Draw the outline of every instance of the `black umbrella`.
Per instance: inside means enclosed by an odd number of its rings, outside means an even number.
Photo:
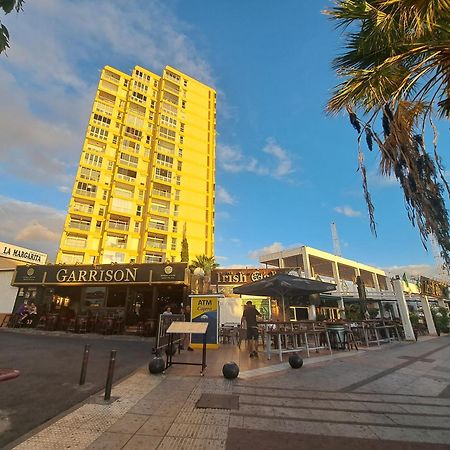
[[[267,296],[281,298],[283,305],[284,322],[286,320],[285,313],[285,296],[306,295],[332,291],[336,289],[335,284],[304,278],[282,273],[234,288],[232,293],[248,295]]]

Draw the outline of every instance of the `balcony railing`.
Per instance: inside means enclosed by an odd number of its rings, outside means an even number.
[[[167,182],[167,183],[171,183],[172,182],[172,178],[170,177],[163,176],[161,175],[155,174],[155,179],[156,179]]]
[[[80,189],[76,189],[76,192],[77,194],[89,197],[95,197],[96,195],[96,191],[88,191]]]
[[[148,240],[147,243],[147,247],[149,247],[161,249],[166,249],[166,244],[163,242]]]
[[[127,231],[128,231],[129,227],[129,225],[128,223],[120,222],[109,221],[108,223],[108,227],[112,229]]]
[[[149,224],[149,228],[159,230],[166,231],[168,230],[168,226],[164,224],[151,222]]]
[[[160,145],[158,145],[158,150],[169,154],[175,154],[175,149],[168,148]]]
[[[161,160],[157,158],[155,159],[157,160],[155,160],[157,164],[171,168],[173,167],[173,162],[169,162]]]
[[[151,210],[154,211],[161,213],[168,214],[169,214],[169,208],[167,207],[162,206],[158,205],[151,205]]]
[[[85,248],[86,246],[86,241],[84,240],[70,239],[66,239],[65,242],[65,246],[69,247],[78,248]]]
[[[136,182],[136,178],[128,176],[123,174],[117,173],[117,178],[123,180],[133,183],[135,183]]]
[[[73,204],[71,208],[74,211],[81,212],[85,213],[92,214],[94,209],[92,206],[88,205],[77,204]]]
[[[121,158],[119,162],[124,165],[134,167],[136,167],[134,168],[138,167],[138,163],[136,162],[122,159]]]
[[[169,191],[165,191],[157,189],[153,189],[152,192],[153,195],[157,195],[162,197],[169,198],[171,197],[171,193]]]
[[[69,227],[85,231],[89,231],[90,229],[90,223],[80,222],[74,221],[70,221],[69,223]]]
[[[127,247],[127,243],[125,242],[107,242],[107,246],[111,247],[112,248],[118,248],[125,249]]]

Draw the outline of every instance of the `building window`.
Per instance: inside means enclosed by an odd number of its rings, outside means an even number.
[[[181,171],[182,169],[182,162],[180,161],[178,161],[177,168],[178,171]]]
[[[164,127],[160,127],[159,130],[159,136],[172,141],[175,141],[176,133],[175,131],[169,129]]]
[[[81,167],[80,170],[80,178],[81,178],[94,181],[98,181],[100,177],[100,172],[91,168]]]
[[[94,123],[101,125],[105,125],[109,126],[111,122],[111,119],[103,116],[99,114],[95,114],[94,113],[93,118]]]
[[[182,108],[185,109],[186,109],[186,101],[184,100],[182,100]]]
[[[142,206],[140,205],[139,204],[136,208],[136,214],[137,216],[141,216],[142,214]]]
[[[84,160],[85,164],[101,167],[103,159],[101,156],[88,153],[84,153]]]
[[[90,133],[89,131],[90,136],[103,140],[107,140],[108,136],[108,131],[98,127],[91,126],[90,129]]]

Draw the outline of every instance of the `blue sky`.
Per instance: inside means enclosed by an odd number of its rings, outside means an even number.
[[[371,235],[358,171],[355,133],[344,116],[326,117],[324,107],[336,80],[330,63],[342,43],[340,33],[320,11],[332,2],[323,0],[247,1],[129,1],[124,10],[119,2],[97,1],[40,0],[26,3],[24,13],[8,15],[4,21],[10,29],[12,44],[7,57],[0,56],[0,240],[55,254],[78,162],[85,129],[100,70],[106,63],[128,73],[136,63],[158,73],[168,63],[218,89],[216,256],[221,266],[256,265],[261,252],[304,244],[332,252],[331,222],[336,222],[343,256],[380,267],[409,266],[410,271],[429,270],[434,261],[432,252],[423,250],[418,232],[407,220],[402,194],[396,182],[376,176],[377,153],[367,154],[369,184],[376,210],[378,238]],[[441,127],[440,148],[445,160],[449,142],[448,125]]]

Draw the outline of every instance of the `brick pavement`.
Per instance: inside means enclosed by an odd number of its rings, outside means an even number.
[[[302,369],[296,370],[273,363],[270,370],[260,371],[265,361],[249,361],[239,354],[244,370],[241,377],[233,381],[224,380],[216,369],[230,357],[229,353],[211,352],[207,376],[199,378],[197,369],[180,366],[169,369],[166,375],[150,376],[144,368],[114,387],[112,395],[119,398],[110,404],[93,401],[85,404],[18,445],[18,449],[159,449],[234,449],[256,447],[260,450],[273,448],[354,449],[363,447],[367,450],[390,449],[450,449],[450,399],[447,394],[450,384],[450,338],[445,336],[416,343],[384,345],[380,349],[361,352],[340,352],[332,357],[322,354],[318,359],[310,358]],[[239,395],[239,410],[198,409],[195,404],[203,392]],[[191,359],[196,355],[182,356]]]

